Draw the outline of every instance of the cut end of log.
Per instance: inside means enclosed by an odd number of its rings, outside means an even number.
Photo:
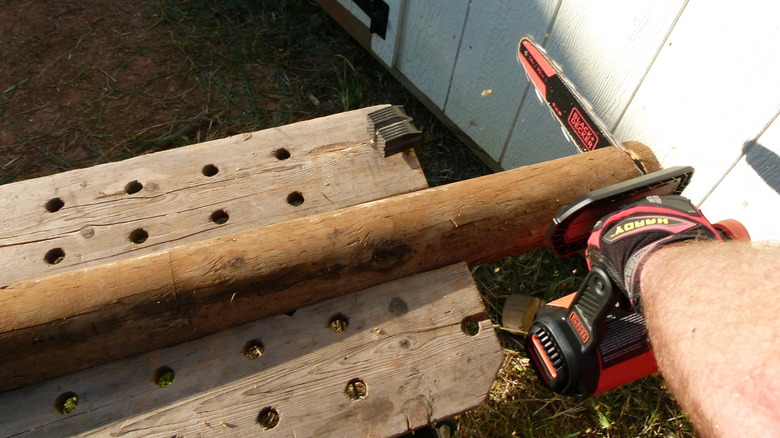
[[[637,167],[645,174],[657,171],[663,168],[649,147],[639,142],[633,141],[628,141],[623,144],[630,157],[631,157]]]

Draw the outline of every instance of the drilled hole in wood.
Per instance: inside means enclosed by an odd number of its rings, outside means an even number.
[[[264,351],[264,346],[259,339],[254,339],[247,342],[243,348],[243,352],[244,356],[250,359],[256,359],[263,355]]]
[[[463,319],[461,325],[461,329],[463,333],[469,336],[476,336],[479,332],[480,328],[479,324],[479,320],[472,317],[468,317]]]
[[[261,410],[256,419],[257,423],[261,425],[264,429],[268,430],[273,428],[277,426],[279,422],[280,417],[278,411],[272,407],[266,407]]]
[[[55,265],[63,261],[65,256],[65,251],[61,248],[55,248],[48,251],[44,256],[44,261],[48,264]]]
[[[204,176],[211,177],[215,176],[219,171],[219,170],[216,166],[212,164],[208,164],[202,168],[202,173]]]
[[[76,393],[72,392],[66,392],[57,397],[55,401],[55,409],[62,414],[66,415],[74,411],[78,404],[78,397]]]
[[[290,151],[284,148],[280,148],[280,149],[275,150],[273,154],[278,160],[285,160],[290,158],[291,156]]]
[[[167,366],[164,366],[157,369],[154,374],[154,381],[159,387],[164,388],[170,386],[173,382],[175,378],[175,373],[173,369]]]
[[[125,193],[128,194],[134,194],[140,192],[143,188],[143,184],[136,180],[129,182],[125,187]]]
[[[349,381],[346,387],[345,392],[351,400],[356,401],[362,399],[366,396],[367,392],[367,387],[364,381],[360,379],[356,378]]]
[[[348,327],[349,323],[349,319],[343,314],[339,313],[330,318],[329,323],[329,328],[335,332],[344,332]]]
[[[132,231],[131,232],[128,237],[131,242],[135,244],[142,244],[147,240],[149,236],[148,232],[143,229],[139,228]]]
[[[229,219],[229,215],[226,210],[222,209],[215,211],[211,214],[210,219],[213,223],[221,225],[221,224],[225,224]]]
[[[291,193],[287,196],[287,201],[289,205],[296,206],[296,207],[302,205],[304,202],[304,198],[302,193],[296,191]]]
[[[64,201],[60,198],[53,198],[51,199],[45,203],[45,209],[49,212],[55,212],[59,211],[63,206],[64,208]]]

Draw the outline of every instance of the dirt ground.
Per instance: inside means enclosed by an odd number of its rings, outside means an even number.
[[[196,45],[197,37],[187,32],[200,24],[192,13],[202,13],[206,2],[167,2],[155,1],[129,2],[86,0],[58,1],[2,0],[0,4],[0,97],[0,184],[115,160],[231,134],[240,129],[260,129],[264,123],[236,123],[235,117],[226,120],[237,106],[241,113],[271,114],[269,124],[281,124],[292,119],[278,113],[280,101],[293,93],[280,89],[276,64],[266,65],[264,48],[277,47],[271,62],[284,61],[285,50],[273,33],[284,29],[269,28],[254,65],[246,66],[251,53],[239,53],[243,58],[235,61],[238,50],[250,51],[243,32],[264,24],[262,19],[236,18],[248,15],[246,10],[231,11],[228,7],[210,9],[215,24],[228,31],[221,34],[207,27],[204,36],[220,43],[208,47],[214,54]],[[242,85],[252,102],[240,102],[233,89]],[[336,111],[322,104],[320,109],[298,117],[305,118]],[[302,101],[310,106],[321,101],[308,93]],[[234,77],[237,64],[244,70],[241,78]],[[289,73],[280,79],[289,81]]]
[[[0,34],[4,43],[0,47],[0,88],[3,92],[0,102],[0,166],[3,182],[52,173],[74,167],[84,167],[119,157],[125,152],[119,139],[129,138],[153,139],[164,135],[178,114],[198,112],[198,90],[192,78],[169,73],[175,69],[165,47],[158,43],[164,36],[155,25],[155,17],[150,9],[130,2],[80,0],[76,2],[11,0],[0,7]]]

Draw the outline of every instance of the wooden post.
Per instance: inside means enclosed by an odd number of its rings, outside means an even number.
[[[543,247],[545,230],[559,207],[590,191],[640,176],[632,158],[617,148],[604,149],[439,187],[432,188],[224,236],[93,267],[6,285],[0,299],[0,391],[156,348],[168,346],[257,319],[294,310],[310,304],[406,276],[463,261],[474,265]],[[627,145],[649,172],[661,168],[647,147],[636,144]]]

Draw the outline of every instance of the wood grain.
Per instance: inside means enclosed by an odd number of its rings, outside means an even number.
[[[8,389],[124,356],[174,344],[263,317],[281,313],[398,278],[463,261],[473,265],[544,247],[544,234],[557,208],[588,192],[640,175],[628,154],[614,147],[403,195],[206,240],[131,259],[8,285],[0,296],[0,353],[5,359],[0,366],[0,386]],[[650,172],[658,167],[650,151],[642,145],[629,145],[641,158]]]
[[[12,184],[0,186],[0,211],[4,212],[0,226],[0,285],[110,262],[121,258],[141,256],[192,242],[425,188],[427,183],[413,154],[385,158],[369,144],[366,114],[387,106],[377,106],[364,109],[139,157],[123,161]],[[46,253],[60,247],[66,255],[59,264],[52,265],[43,260]],[[211,221],[211,215],[219,211],[227,212],[227,222],[221,225]],[[134,230],[143,230],[149,236],[140,244],[130,240]],[[46,203],[57,198],[64,204],[57,212],[47,212]],[[128,194],[124,188],[133,180],[144,186],[138,193]],[[291,193],[299,193],[304,203],[294,206],[287,201]]]
[[[0,395],[0,428],[5,436],[63,436],[77,434],[87,436],[156,437],[213,435],[322,437],[327,436],[391,436],[477,406],[484,399],[503,360],[503,354],[467,266],[460,264],[402,279],[298,310],[293,316],[282,315],[244,325],[194,341],[145,354]],[[77,409],[65,417],[53,408],[55,398],[68,390],[80,397]],[[265,431],[256,421],[260,410],[271,405],[280,415],[277,427]],[[157,388],[152,379],[157,367],[167,366],[176,372],[171,387]],[[366,397],[352,402],[345,393],[348,382],[357,377],[367,385]],[[241,355],[246,342],[259,339],[265,348],[262,356],[251,360]],[[340,313],[350,320],[346,330],[337,334],[328,327],[329,318]],[[460,330],[464,318],[479,324],[480,332],[469,337]]]

